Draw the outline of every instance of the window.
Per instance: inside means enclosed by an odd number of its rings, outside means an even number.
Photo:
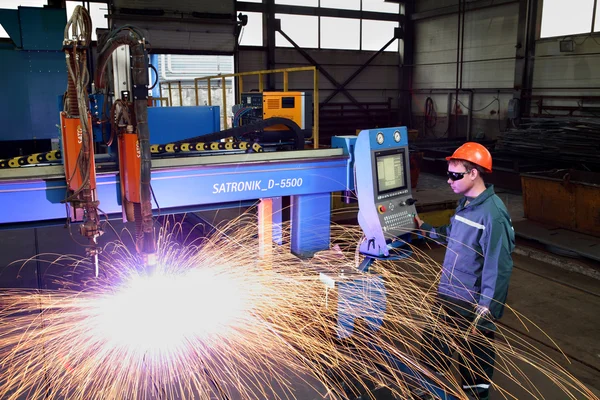
[[[592,19],[594,0],[571,0],[566,8],[563,0],[543,0],[542,9],[541,31],[540,36],[541,38],[572,35],[577,34],[585,34],[591,32]],[[595,29],[598,29],[597,23]]]
[[[308,16],[285,14],[276,14],[275,17],[281,19],[281,25],[282,31],[294,41],[299,46],[305,48],[318,48],[318,17],[314,16]],[[276,36],[276,46],[281,47],[292,47],[294,46],[290,43],[278,32]]]
[[[275,0],[275,4],[290,5],[303,6],[314,7],[319,7],[318,0]]]
[[[400,10],[400,7],[398,3],[394,3],[386,2],[383,0],[362,0],[362,10],[365,11],[381,12],[388,13],[394,13],[398,14]]]
[[[263,18],[261,13],[253,12],[243,12],[243,14],[248,16],[248,24],[242,28],[239,40],[239,44],[243,46],[263,46]]]
[[[104,3],[86,2],[86,6],[83,1],[66,1],[66,11],[67,19],[69,19],[77,5],[81,5],[87,8],[87,4],[89,4],[89,12],[92,22],[92,40],[97,40],[96,29],[99,28],[108,28],[108,21],[106,17],[105,17],[108,13],[108,5]]]
[[[341,9],[356,10],[361,10],[361,0],[320,0],[320,7],[323,8]]]
[[[2,0],[1,5],[0,3],[0,8],[7,9],[18,9],[19,6],[34,7],[42,7],[47,4],[47,0]],[[8,34],[3,28],[0,23],[0,38],[9,38]]]
[[[360,20],[358,19],[337,18],[329,17],[321,17],[321,49],[334,49],[357,50],[360,48]]]
[[[362,50],[373,51],[378,51],[390,40],[394,37],[394,29],[399,26],[398,22],[371,20],[362,20]],[[398,52],[398,39],[387,47],[385,51],[392,52]]]

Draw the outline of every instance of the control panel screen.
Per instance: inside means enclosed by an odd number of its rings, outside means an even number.
[[[376,160],[376,168],[378,187],[378,193],[381,194],[406,188],[406,174],[404,162],[404,149],[397,149],[383,152],[378,152],[375,154]]]

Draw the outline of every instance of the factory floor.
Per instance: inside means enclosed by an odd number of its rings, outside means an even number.
[[[506,205],[517,233],[517,246],[513,254],[514,266],[507,305],[531,320],[525,324],[511,312],[506,312],[501,321],[503,328],[513,331],[556,361],[567,371],[586,385],[595,395],[600,397],[600,301],[600,261],[591,258],[571,252],[581,240],[571,231],[562,236],[554,234],[553,246],[548,246],[544,237],[536,237],[537,232],[545,233],[537,223],[525,219],[522,194],[495,187],[496,193]],[[445,224],[453,213],[456,201],[461,197],[452,192],[444,177],[422,173],[413,192],[421,217],[434,225]],[[540,391],[537,398],[561,400],[567,398],[553,383],[527,365],[517,364]],[[497,376],[494,383],[506,389],[518,399],[536,399],[505,377]],[[435,260],[442,263],[444,255],[444,248],[426,246],[422,249]],[[589,249],[600,249],[600,238],[584,237]],[[503,394],[492,390],[491,399],[506,398]]]
[[[563,368],[583,383],[600,398],[600,303],[600,277],[600,262],[581,258],[575,259],[547,252],[547,247],[533,240],[518,237],[516,250],[513,256],[515,267],[512,276],[507,304],[529,319],[526,327],[510,312],[506,312],[501,321],[505,329],[517,331],[531,343],[558,362]],[[58,251],[65,243],[63,226],[28,230],[5,232],[0,237],[3,251],[0,255],[0,265],[7,266],[14,260],[30,257],[32,249],[37,253]],[[518,400],[538,398],[562,400],[567,397],[548,379],[524,364],[517,364],[539,390],[539,396],[533,397],[504,377],[496,376],[495,383],[512,393]],[[423,203],[440,204],[450,203],[458,198],[449,188],[444,178],[422,173],[414,197]],[[0,287],[38,287],[35,271],[20,269],[18,264],[13,264],[9,267],[4,267],[0,276]],[[299,400],[326,399],[326,389],[309,378],[302,380],[290,373],[290,385],[294,387],[295,398]],[[496,191],[506,204],[514,223],[524,221],[521,195],[501,190]],[[423,250],[435,260],[441,262],[444,254],[444,249],[423,244]],[[497,400],[506,398],[500,393],[492,390],[491,399]],[[216,215],[206,215],[205,219],[211,222],[217,222]],[[381,391],[378,399],[390,399]],[[557,345],[565,355],[555,349]],[[226,220],[228,214],[221,212]],[[106,235],[109,241],[110,231]]]
[[[545,245],[529,238],[517,237],[517,249],[513,255],[514,265],[507,305],[529,319],[525,324],[511,312],[507,311],[501,321],[502,329],[514,332],[557,362],[564,369],[587,386],[595,395],[600,397],[600,311],[600,279],[592,279],[600,277],[600,262],[583,258],[574,259],[549,252]],[[563,400],[567,397],[548,378],[524,363],[516,362],[518,367],[539,391],[536,398],[506,377],[497,375],[494,382],[520,400],[531,399]],[[451,191],[443,177],[421,173],[417,189],[412,195],[422,203],[440,206],[457,201],[459,197]],[[496,188],[496,192],[506,205],[514,223],[528,223],[523,214],[523,202],[520,194]],[[308,400],[325,398],[326,389],[312,381],[311,385],[298,383],[295,394],[297,399]],[[422,249],[435,260],[442,263],[445,248],[422,244]],[[507,397],[493,388],[489,397],[494,400]],[[383,390],[376,393],[378,400],[393,399]]]
[[[514,267],[507,305],[529,319],[525,324],[511,312],[507,311],[501,321],[501,329],[513,332],[554,360],[569,373],[587,386],[596,396],[600,397],[600,323],[600,281],[578,273],[522,255],[514,254]],[[547,377],[523,362],[515,362],[518,369],[522,370],[538,392],[536,398],[506,377],[498,374],[494,379],[494,383],[511,393],[514,399],[523,400],[532,399],[563,400],[568,397],[554,385]],[[322,385],[310,381],[301,383],[295,378],[294,385],[296,398],[300,400],[316,400],[330,397],[325,396],[326,390]],[[444,248],[423,245],[422,249],[437,262],[443,261]],[[386,390],[376,391],[376,400],[405,400],[391,397]],[[490,400],[497,400],[508,398],[496,389],[491,389]],[[576,398],[583,400],[588,397],[581,396]]]
[[[590,279],[600,276],[600,264],[594,260],[574,259],[549,253],[544,245],[533,240],[517,237],[517,249],[513,257],[515,265],[511,281],[507,304],[529,319],[526,327],[512,312],[506,312],[502,320],[503,329],[512,330],[556,361],[567,371],[582,382],[600,398],[600,306],[600,279]],[[443,177],[426,174],[421,174],[417,188],[413,195],[422,204],[444,205],[453,203],[460,197],[453,193]],[[526,373],[531,382],[539,391],[537,399],[562,400],[567,397],[547,378],[524,363],[517,363],[518,367]],[[302,380],[296,377],[289,383],[295,388],[294,396],[300,400],[327,399],[327,389],[307,376]],[[527,222],[523,216],[523,202],[520,194],[496,188],[496,192],[506,205],[514,223]],[[505,377],[497,376],[494,383],[508,390],[516,399],[523,400],[536,398]],[[422,249],[435,260],[441,263],[444,255],[444,249],[423,244]],[[227,219],[227,212],[220,211],[216,213],[205,213],[204,218],[213,223],[223,218]],[[378,400],[392,399],[384,389],[376,392]],[[490,398],[494,400],[506,397],[493,389]],[[563,353],[556,350],[557,345]]]
[[[531,320],[524,325],[512,312],[507,311],[501,320],[502,328],[515,332],[556,361],[571,374],[581,381],[598,396],[600,395],[600,326],[600,281],[559,267],[518,254],[513,254],[514,268],[509,290],[507,305]],[[518,364],[528,375],[541,394],[540,398],[551,400],[561,400],[567,398],[549,380],[525,365]],[[505,377],[500,376],[494,381],[497,385],[509,390],[518,400],[534,398]],[[444,249],[440,247],[426,250],[428,254],[437,261],[443,261]],[[502,394],[491,391],[490,399],[503,399]],[[556,350],[557,345],[567,357]]]

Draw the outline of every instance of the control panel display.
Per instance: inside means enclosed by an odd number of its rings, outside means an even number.
[[[401,190],[406,188],[406,181],[404,161],[404,149],[396,149],[384,152],[378,152],[375,154],[376,160],[377,179],[378,189],[378,194],[388,193],[392,191]]]
[[[408,140],[405,127],[365,130],[360,132],[356,141],[354,149],[355,165],[355,180],[359,206],[358,220],[366,239],[360,244],[360,250],[362,254],[387,257],[390,253],[389,245],[397,238],[407,241],[415,228],[416,208],[411,189]]]

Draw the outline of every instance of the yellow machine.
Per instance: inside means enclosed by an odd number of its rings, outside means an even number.
[[[311,130],[313,120],[312,105],[312,94],[303,92],[251,92],[242,94],[242,107],[252,109],[252,111],[245,113],[242,117],[242,125],[270,118],[284,118],[293,121],[303,130]],[[265,131],[274,131],[288,129],[282,125],[278,125],[266,128]]]

